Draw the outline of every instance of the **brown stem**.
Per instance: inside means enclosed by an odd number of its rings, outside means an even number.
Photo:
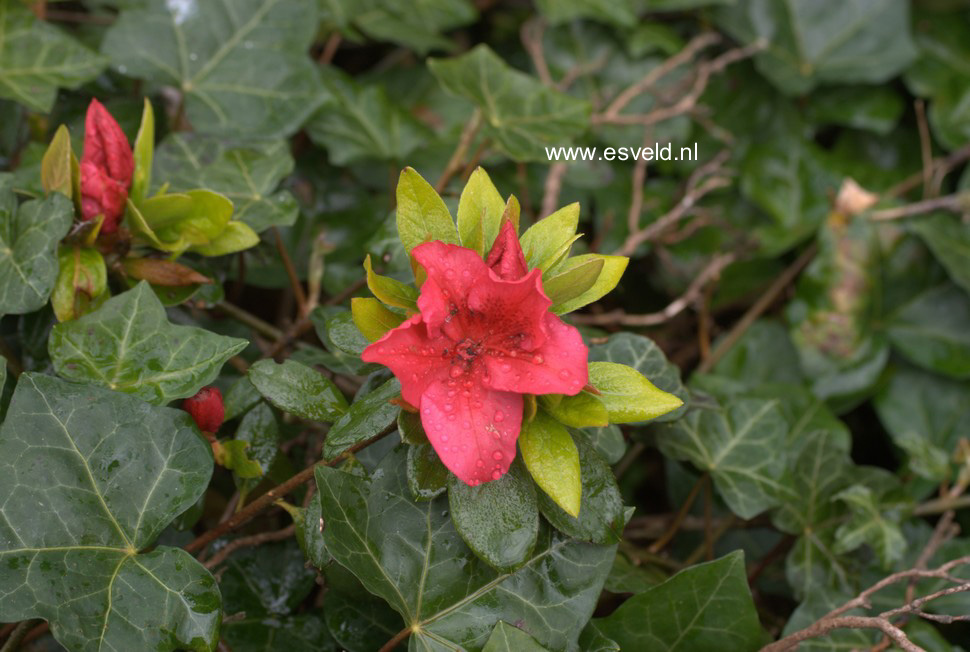
[[[331,63],[339,47],[342,40],[342,35],[338,32],[334,32],[329,36],[317,61],[321,64],[327,64]]]
[[[277,227],[271,227],[275,237],[276,246],[281,258],[292,289],[293,293],[298,305],[298,312],[300,317],[305,317],[307,310],[307,298],[291,258],[283,242],[282,237]]]
[[[278,531],[264,532],[236,539],[228,543],[203,564],[206,568],[211,570],[221,563],[237,550],[246,547],[253,547],[261,545],[264,543],[278,541],[286,539],[294,535],[295,531],[295,525],[291,525]]]
[[[413,630],[411,627],[404,628],[396,634],[381,647],[378,652],[392,652],[398,645],[409,637]]]
[[[243,525],[265,510],[273,506],[276,501],[312,479],[316,468],[320,466],[334,466],[356,452],[387,435],[397,427],[393,424],[379,434],[365,441],[355,445],[334,459],[329,461],[322,460],[304,469],[279,485],[261,495],[227,520],[199,536],[183,548],[189,552],[199,552],[210,543]]]
[[[970,210],[970,192],[961,192],[945,196],[934,198],[898,207],[876,211],[870,213],[870,218],[875,221],[886,221],[915,216],[939,210],[946,210],[954,212],[965,212]]]
[[[13,652],[17,650],[27,635],[30,630],[39,621],[33,620],[25,620],[15,625],[6,641],[0,649],[0,652]]]
[[[462,162],[472,141],[473,141],[481,125],[481,110],[475,109],[464,127],[458,144],[452,156],[448,162],[441,176],[435,185],[435,189],[439,194],[444,190],[453,175],[462,168]]]
[[[704,472],[694,484],[683,504],[678,511],[674,519],[665,533],[651,545],[649,546],[648,551],[653,554],[657,554],[674,538],[701,489],[708,476]],[[707,525],[707,519],[705,519],[705,525]]]
[[[762,648],[760,652],[785,652],[796,648],[800,642],[823,635],[835,629],[843,628],[864,629],[878,629],[891,638],[903,650],[907,652],[926,652],[924,649],[912,643],[902,630],[883,618],[859,616],[845,616],[840,618],[825,619]]]

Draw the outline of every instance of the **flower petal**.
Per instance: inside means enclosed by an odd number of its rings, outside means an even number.
[[[459,379],[451,378],[430,383],[422,396],[420,408],[422,424],[430,442],[445,466],[461,480],[472,486],[498,479],[506,473],[516,453],[516,443],[521,427],[523,400],[519,393],[492,390],[485,387],[469,373]]]
[[[463,324],[470,337],[484,341],[486,347],[504,353],[515,351],[532,351],[543,345],[548,337],[545,318],[552,303],[542,290],[540,270],[531,270],[527,276],[515,281],[502,281],[492,272],[468,291],[467,305],[469,313]]]
[[[431,338],[421,315],[414,315],[399,326],[390,330],[378,340],[367,347],[360,356],[363,361],[381,364],[389,367],[401,383],[403,399],[413,405],[418,405],[429,383],[443,376],[447,377],[450,367],[450,360],[445,352],[451,342],[445,338]]]
[[[486,259],[486,265],[503,280],[518,280],[527,274],[529,270],[526,261],[514,224],[507,218],[502,225],[499,233]]]
[[[86,112],[84,148],[81,163],[88,162],[103,170],[107,176],[122,185],[126,192],[131,183],[134,166],[132,150],[125,135],[116,121],[103,105],[93,98]]]
[[[467,312],[466,302],[469,289],[488,276],[488,269],[475,251],[455,245],[446,244],[439,241],[431,241],[418,246],[412,251],[412,255],[425,269],[428,277],[423,285],[417,303],[431,337],[437,337],[443,327],[452,334],[453,339],[462,339],[463,328],[455,328],[458,324],[451,325],[453,319],[461,319]]]
[[[519,352],[511,351],[505,354],[487,354],[484,359],[488,375],[487,385],[493,389],[533,394],[547,394],[551,393],[573,395],[578,394],[588,381],[588,350],[578,330],[551,313],[545,315],[546,330],[548,337],[541,346],[530,352]]]

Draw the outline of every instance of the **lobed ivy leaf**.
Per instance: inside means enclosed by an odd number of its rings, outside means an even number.
[[[18,206],[17,198],[12,189],[10,177],[0,176],[0,314],[21,314],[35,311],[46,303],[51,293],[58,275],[58,265],[56,253],[58,243],[67,233],[73,220],[73,203],[61,193],[53,193],[42,200],[30,200]]]
[[[764,635],[748,585],[743,551],[735,551],[719,559],[687,568],[661,584],[629,599],[608,617],[593,620],[591,627],[618,644],[622,650],[648,650],[662,652],[705,650],[718,650],[724,652],[745,652],[756,649],[763,643]]]
[[[433,133],[399,104],[392,100],[382,86],[376,83],[361,85],[338,69],[328,66],[323,69],[324,83],[329,92],[328,99],[307,122],[306,129],[311,139],[327,149],[331,161],[338,166],[361,161],[388,161],[399,165],[415,150],[431,140]]]
[[[250,367],[248,377],[259,392],[271,403],[279,409],[299,417],[311,420],[331,423],[342,417],[348,410],[346,399],[333,382],[324,375],[308,366],[293,360],[287,360],[280,364],[270,360],[261,360]]]
[[[451,59],[428,59],[428,67],[448,93],[471,100],[482,113],[484,120],[484,131],[504,153],[518,161],[538,160],[547,161],[544,146],[553,146],[568,142],[586,130],[589,124],[590,106],[588,102],[574,98],[544,85],[537,79],[511,68],[485,44],[477,46],[467,53]]]
[[[170,324],[161,303],[147,282],[142,281],[134,288],[108,300],[96,311],[73,321],[57,324],[52,330],[47,348],[58,375],[72,381],[88,383],[135,395],[152,403],[162,405],[174,399],[189,397],[214,380],[225,361],[243,350],[249,343],[245,340],[222,336],[199,328]]]
[[[970,253],[970,226],[949,215],[937,213],[922,218],[909,225],[910,230],[916,233],[932,251],[938,261],[948,272],[952,280],[964,290],[970,293],[970,270],[966,264]]]
[[[691,461],[697,468],[710,473],[719,492],[733,512],[743,518],[751,518],[778,503],[777,493],[784,489],[781,479],[785,469],[785,457],[776,454],[766,455],[764,451],[779,451],[784,449],[788,428],[775,400],[736,399],[728,402],[725,407],[698,405],[677,422],[665,425],[657,431],[657,443],[663,454],[674,459]]]
[[[926,369],[957,379],[970,379],[970,333],[965,326],[970,320],[970,297],[965,291],[950,283],[927,290],[899,309],[888,319],[887,330],[890,341],[895,348],[910,361]]]
[[[105,35],[101,49],[119,73],[154,83],[174,86],[184,94],[186,119],[198,132],[245,137],[257,134],[266,139],[283,137],[294,133],[326,98],[316,65],[306,54],[317,32],[316,7],[314,0],[235,0],[232,4],[171,2],[164,0],[147,0],[144,4],[123,10]]]
[[[546,533],[540,535],[536,551],[515,573],[497,573],[480,561],[466,546],[452,525],[444,498],[418,503],[411,499],[404,471],[404,452],[400,446],[388,454],[368,480],[327,466],[315,471],[325,523],[325,542],[335,560],[350,570],[368,590],[386,600],[403,618],[417,649],[478,649],[484,645],[498,621],[515,622],[541,644],[552,649],[574,648],[582,626],[592,612],[615,553],[615,546],[597,546]]]
[[[233,219],[244,223],[257,233],[273,226],[292,226],[300,212],[295,197],[287,190],[279,190],[279,184],[293,171],[294,163],[286,140],[228,142],[222,139],[194,134],[171,133],[159,144],[154,157],[155,178],[169,184],[169,189],[174,192],[182,192],[203,187],[222,194],[232,202],[234,208]]]
[[[884,568],[891,568],[893,563],[901,559],[908,545],[897,522],[901,514],[896,513],[894,522],[891,510],[887,510],[870,487],[855,484],[834,495],[833,499],[844,502],[850,509],[850,518],[839,526],[835,534],[835,552],[840,554],[852,551],[864,544],[872,547]]]
[[[425,501],[434,499],[447,490],[450,473],[443,464],[430,444],[426,443],[409,445],[407,456],[407,474],[408,484],[412,496],[415,501]]]
[[[755,60],[758,70],[784,93],[791,95],[805,94],[821,83],[875,83],[884,82],[902,71],[917,55],[909,27],[909,5],[891,0],[856,0],[850,3],[839,0],[819,0],[809,3],[781,3],[770,0],[752,0],[719,10],[715,15],[720,26],[743,43],[765,42],[767,47]]]
[[[548,652],[547,648],[540,645],[530,636],[521,629],[500,621],[495,627],[481,652]]]
[[[59,87],[75,89],[98,76],[106,65],[106,60],[60,30],[37,18],[28,6],[17,0],[0,0],[0,62],[0,97],[16,101],[40,113],[50,113]]]
[[[13,621],[35,618],[49,620],[54,637],[66,648],[80,652],[111,650],[214,650],[218,640],[221,598],[215,580],[190,554],[161,545],[148,553],[141,553],[177,515],[190,508],[205,491],[213,468],[210,450],[185,412],[152,406],[132,396],[31,373],[21,375],[0,434],[0,494],[6,497],[0,512],[0,612]]]

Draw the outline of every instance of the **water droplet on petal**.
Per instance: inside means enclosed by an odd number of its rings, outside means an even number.
[[[538,364],[542,364],[544,362],[544,358],[540,355],[535,355],[533,358],[533,362],[538,365]]]
[[[453,404],[449,402],[444,404],[444,409],[446,412],[450,412],[454,409],[454,405]]]
[[[492,455],[492,456],[494,460],[498,461],[502,460],[503,456],[503,455],[501,451],[494,451]]]
[[[463,428],[468,429],[472,428],[471,427],[471,424],[469,420],[468,422],[467,420],[463,422]]]
[[[501,364],[501,370],[505,372],[507,372],[511,370],[511,364],[510,364],[506,362]]]
[[[484,467],[486,465],[485,464],[484,460],[480,459],[479,458],[476,462],[476,466],[480,468]]]
[[[494,470],[492,474],[493,479],[496,480],[501,479],[502,475],[501,471],[497,470]]]
[[[505,417],[504,413],[501,411],[496,411],[495,415],[494,416],[494,421],[499,422],[500,422],[504,421]]]
[[[463,374],[463,370],[459,366],[455,365],[456,366],[452,366],[449,373],[452,378],[458,378]]]
[[[568,379],[570,375],[570,371],[566,369],[561,369],[558,374],[560,378],[564,380]]]
[[[444,434],[442,434],[441,437],[441,441],[443,442],[447,442],[449,438],[448,435]]]
[[[455,414],[451,414],[447,417],[449,421],[454,421],[456,420],[456,416]]]

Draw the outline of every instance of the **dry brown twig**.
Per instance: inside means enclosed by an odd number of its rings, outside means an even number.
[[[284,540],[291,537],[295,534],[295,527],[293,524],[280,530],[260,533],[235,539],[229,542],[215,553],[204,565],[207,569],[211,570],[223,562],[234,552],[242,548],[259,546],[265,543]]]

